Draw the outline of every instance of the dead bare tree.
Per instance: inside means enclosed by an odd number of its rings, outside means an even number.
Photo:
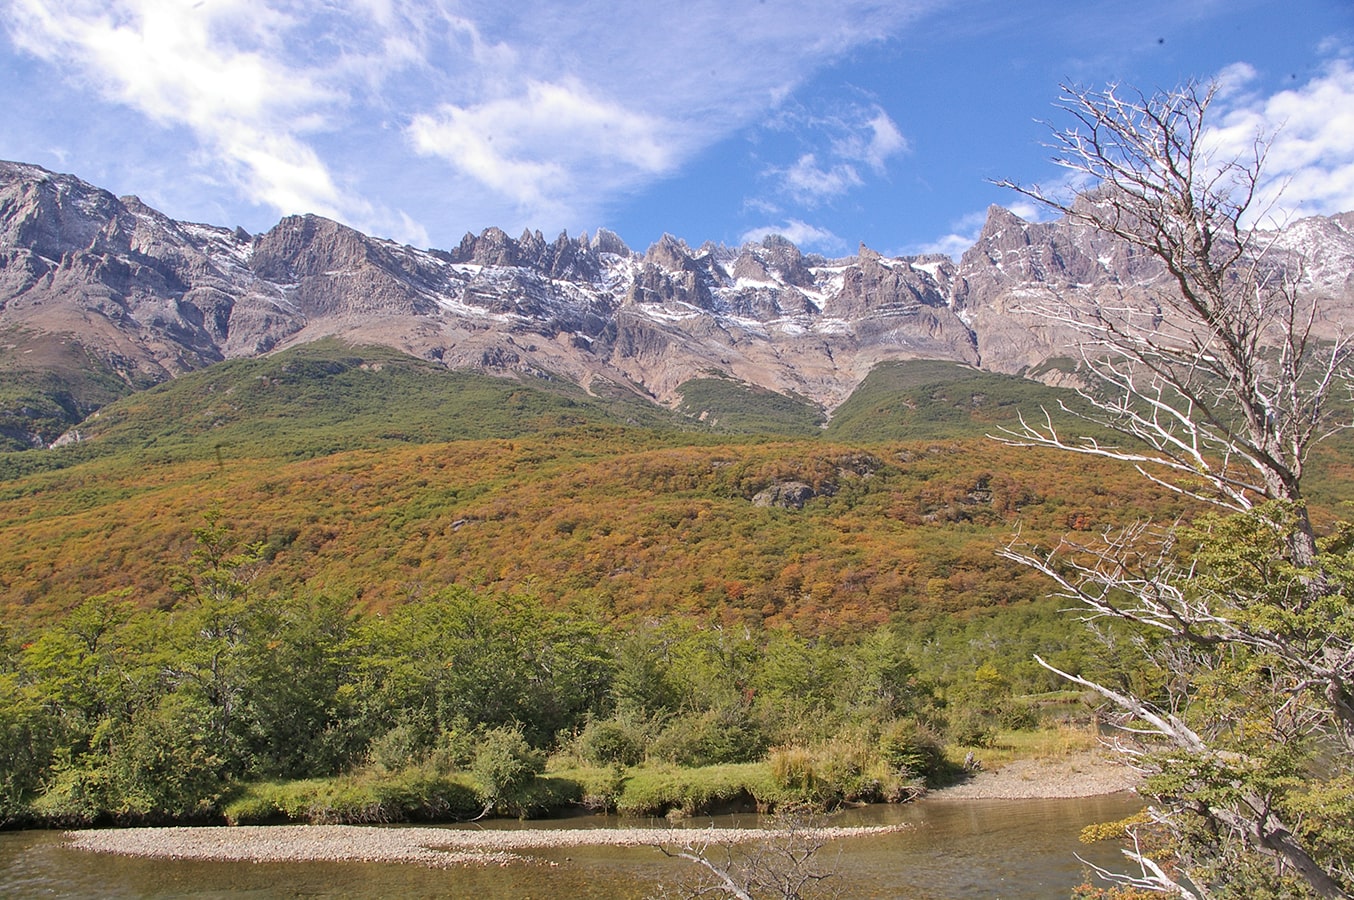
[[[813,814],[798,810],[787,810],[776,814],[771,828],[759,833],[759,840],[749,841],[738,831],[713,829],[687,830],[675,847],[659,845],[659,850],[669,857],[687,860],[696,866],[693,875],[665,892],[662,896],[682,898],[721,897],[743,900],[827,900],[841,895],[834,889],[835,867],[826,867],[821,854],[832,832],[817,825]]]
[[[1130,462],[1148,479],[1232,514],[1193,531],[1147,524],[1046,550],[1013,541],[1003,555],[1048,575],[1087,618],[1112,617],[1141,628],[1143,653],[1171,655],[1164,683],[1153,696],[1139,696],[1041,665],[1105,698],[1122,712],[1126,739],[1119,744],[1148,773],[1154,825],[1172,837],[1172,864],[1164,865],[1139,848],[1128,852],[1141,869],[1122,883],[1186,897],[1229,896],[1240,862],[1258,853],[1311,896],[1350,897],[1354,867],[1296,826],[1293,778],[1349,779],[1354,748],[1354,641],[1349,540],[1322,548],[1303,503],[1302,480],[1311,447],[1343,426],[1331,400],[1354,381],[1347,338],[1322,320],[1321,300],[1299,291],[1300,275],[1274,257],[1274,234],[1252,228],[1268,139],[1260,134],[1244,156],[1221,158],[1210,149],[1207,113],[1217,87],[1193,85],[1150,95],[1114,87],[1101,91],[1064,86],[1061,107],[1075,123],[1054,133],[1055,161],[1094,189],[1070,199],[1033,185],[1000,184],[1154,257],[1168,277],[1165,288],[1092,305],[1050,304],[1032,311],[1077,332],[1089,419],[1132,439],[1117,446],[1063,432],[1048,413],[998,437],[1011,444],[1045,447]],[[1278,765],[1274,742],[1305,748]]]

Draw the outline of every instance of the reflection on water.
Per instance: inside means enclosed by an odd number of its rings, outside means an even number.
[[[0,896],[72,898],[268,898],[473,898],[477,900],[568,900],[572,898],[642,898],[681,876],[687,863],[669,860],[652,848],[577,848],[533,852],[534,862],[501,867],[435,870],[413,865],[350,863],[265,864],[143,860],[89,854],[66,849],[58,832],[0,833]],[[1116,848],[1078,845],[1077,834],[1085,824],[1122,818],[1141,806],[1135,797],[1118,796],[1080,800],[992,801],[929,801],[903,806],[874,806],[833,816],[832,825],[912,823],[907,831],[846,841],[825,851],[837,864],[844,895],[854,898],[907,898],[911,900],[960,900],[968,897],[1031,900],[1066,897],[1082,873],[1074,852],[1112,866],[1119,857]],[[635,821],[600,818],[549,823],[529,822],[529,827],[634,826]],[[754,816],[716,818],[717,825],[753,825]]]

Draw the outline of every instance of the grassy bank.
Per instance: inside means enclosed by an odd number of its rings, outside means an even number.
[[[962,776],[965,762],[975,758],[984,769],[997,769],[1016,761],[1063,759],[1097,748],[1095,732],[1083,727],[1059,726],[1030,731],[1002,731],[982,746],[952,744],[934,758],[925,772],[889,762],[847,745],[779,749],[758,762],[688,767],[654,761],[632,766],[595,766],[565,755],[552,759],[544,772],[493,798],[470,772],[439,772],[423,765],[396,771],[367,770],[333,778],[262,782],[242,786],[222,806],[222,817],[231,824],[350,824],[433,821],[462,821],[493,814],[533,818],[572,814],[581,811],[643,817],[690,817],[733,811],[772,811],[787,804],[826,808],[861,802],[906,802]]]

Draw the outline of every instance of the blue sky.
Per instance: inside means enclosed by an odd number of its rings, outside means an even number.
[[[540,229],[549,238],[607,227],[641,250],[667,231],[697,246],[707,240],[735,244],[775,231],[827,255],[853,253],[860,242],[889,254],[962,251],[975,237],[989,203],[1036,213],[988,181],[1057,182],[1044,142],[1062,81],[1098,88],[1114,81],[1150,90],[1194,79],[1221,79],[1218,131],[1234,140],[1278,126],[1268,171],[1287,186],[1281,210],[1292,215],[1354,210],[1354,0],[1027,0],[692,0],[686,3],[463,0],[0,0],[5,29],[0,62],[8,108],[0,132],[0,156],[71,173],[121,194],[133,194],[177,218],[263,231],[284,214],[315,211],[371,233],[423,246],[452,247],[466,231]]]

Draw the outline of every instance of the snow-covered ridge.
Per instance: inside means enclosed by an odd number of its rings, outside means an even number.
[[[806,253],[779,236],[737,247],[708,243],[695,249],[668,235],[640,253],[606,230],[548,241],[537,231],[512,238],[496,227],[465,236],[453,249],[416,248],[369,236],[315,216],[289,216],[262,235],[206,224],[176,222],[132,198],[119,199],[79,180],[19,164],[0,163],[0,251],[14,261],[0,268],[0,327],[54,334],[74,317],[56,314],[73,306],[107,328],[82,337],[154,380],[231,356],[248,356],[331,335],[356,343],[382,343],[448,366],[506,374],[547,371],[586,385],[599,378],[669,402],[683,381],[714,370],[777,391],[795,392],[831,408],[881,360],[919,357],[948,359],[1010,373],[1066,352],[1065,337],[1033,317],[1026,307],[1052,301],[1093,304],[1117,292],[1161,289],[1160,270],[1112,241],[1060,223],[1028,223],[995,207],[977,244],[961,257],[884,255],[862,247],[858,255],[833,259]],[[1307,282],[1354,300],[1354,216],[1302,220],[1276,235],[1276,254],[1308,259]]]

